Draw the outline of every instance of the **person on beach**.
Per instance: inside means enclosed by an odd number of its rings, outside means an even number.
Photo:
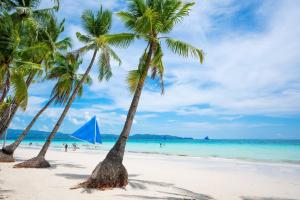
[[[64,148],[65,146],[65,152],[67,152],[68,146],[68,144],[65,144]]]
[[[76,143],[74,143],[72,144],[73,148],[73,151],[76,151],[77,147]]]

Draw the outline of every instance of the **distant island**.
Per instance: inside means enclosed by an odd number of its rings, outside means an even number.
[[[164,135],[144,134],[137,134],[129,136],[129,140],[194,140],[194,138],[188,137],[181,137],[168,135]],[[45,131],[43,131],[31,130],[28,135],[27,135],[25,140],[45,140],[50,133]],[[20,134],[21,134],[23,130],[11,129],[9,129],[8,132],[7,136],[7,140],[13,140],[17,139]],[[54,139],[57,140],[69,140],[74,139],[69,135],[71,134],[66,134],[59,132],[58,132],[55,137]],[[103,140],[117,140],[118,136],[119,135],[109,134],[101,134]]]

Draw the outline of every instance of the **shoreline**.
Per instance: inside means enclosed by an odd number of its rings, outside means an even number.
[[[60,199],[69,199],[78,200],[85,199],[89,200],[96,199],[122,199],[126,200],[133,199],[186,199],[209,200],[213,199],[226,200],[254,200],[266,198],[281,199],[299,199],[300,193],[300,165],[248,162],[224,159],[205,158],[174,156],[134,153],[125,153],[124,164],[129,172],[129,185],[124,189],[116,189],[104,191],[79,189],[75,190],[70,190],[70,188],[87,179],[95,167],[105,156],[106,152],[102,151],[86,152],[72,151],[66,152],[50,149],[46,156],[52,167],[47,169],[18,169],[12,168],[14,163],[0,163],[0,191],[9,191],[3,192],[5,199],[19,200],[24,199],[32,200],[37,199],[49,200]],[[31,158],[37,154],[38,149],[19,148],[16,152],[15,156],[18,162]]]
[[[282,161],[263,159],[259,159],[239,158],[228,158],[217,156],[198,156],[179,154],[163,153],[157,152],[153,152],[135,151],[127,150],[124,152],[132,154],[150,155],[165,156],[184,157],[189,158],[210,159],[214,159],[227,161],[240,162],[251,163],[264,164],[291,165],[300,166],[300,161],[292,161],[288,160],[286,161]],[[96,154],[100,152],[105,154],[109,151],[105,149],[80,149],[73,152],[85,153],[91,153]],[[34,146],[36,145],[31,146],[27,146],[21,145],[20,147],[24,149],[29,149],[40,150],[42,146]],[[50,147],[51,150],[54,151],[60,152],[64,150],[63,148],[54,147]],[[71,147],[68,151],[73,151]]]

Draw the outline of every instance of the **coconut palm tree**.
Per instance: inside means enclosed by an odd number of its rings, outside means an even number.
[[[27,104],[27,85],[25,79],[27,75],[28,70],[35,64],[30,62],[26,62],[20,63],[25,60],[20,55],[24,52],[28,50],[26,45],[22,45],[21,49],[21,30],[19,25],[14,22],[11,16],[7,12],[3,12],[0,16],[0,79],[0,83],[1,95],[0,104],[3,103],[11,87],[11,85],[14,90],[14,99],[8,109],[13,111],[18,103],[24,110]],[[5,122],[10,114],[6,109],[4,112],[1,112],[1,129],[4,128]],[[0,137],[4,132],[5,131],[0,131]],[[37,51],[40,51],[40,48],[36,48]],[[32,49],[33,47],[28,48]]]
[[[0,0],[0,7],[1,5],[0,14],[0,51],[0,64],[1,68],[0,79],[0,87],[1,91],[0,104],[3,102],[10,88],[10,81],[9,66],[12,61],[18,56],[17,52],[20,42],[22,38],[20,32],[23,26],[30,26],[31,32],[43,30],[43,32],[47,32],[43,28],[39,28],[39,22],[49,21],[47,19],[51,18],[50,16],[53,12],[58,10],[59,6],[59,0],[53,0],[57,4],[51,8],[39,9],[40,0]],[[22,48],[26,48],[26,46],[22,46]],[[31,35],[27,35],[27,37]]]
[[[25,21],[24,24],[25,24],[22,28],[22,35],[28,35],[28,37],[22,39],[20,45],[20,49],[17,53],[18,57],[14,57],[14,65],[18,66],[19,69],[27,71],[26,82],[27,87],[29,87],[35,77],[42,74],[42,67],[44,67],[46,72],[53,61],[57,53],[62,51],[66,51],[71,45],[71,41],[69,37],[59,40],[59,35],[63,32],[64,28],[64,19],[62,22],[58,23],[56,19],[53,15],[48,15],[49,18],[45,18],[38,23],[39,24],[38,31],[32,33],[33,28],[32,28],[35,24],[30,23],[33,21]],[[15,96],[15,100],[13,102],[13,106],[9,114],[6,114],[10,111],[6,110],[1,120],[0,127],[0,136],[4,133],[9,125],[20,105],[27,103],[27,98],[21,98],[22,102],[18,101],[17,102],[18,96]]]
[[[39,6],[40,6],[41,0],[0,0],[0,4],[3,11],[4,10],[12,12],[14,16],[20,19],[23,19],[34,16],[36,17],[40,17],[48,14],[59,9],[59,0],[54,0],[52,1],[56,4],[53,7],[40,9]]]
[[[20,41],[20,37],[19,30],[18,26],[15,25],[11,16],[6,12],[2,13],[4,14],[0,14],[0,89],[1,93],[0,104],[4,102],[5,98],[8,93],[10,89],[11,79],[10,81],[11,76],[10,65],[14,58],[18,57],[18,49]]]
[[[86,79],[91,70],[99,51],[99,56],[98,60],[99,66],[99,80],[108,79],[112,76],[111,69],[110,60],[111,58],[120,63],[121,63],[121,60],[113,50],[112,47],[127,47],[134,38],[136,36],[133,34],[128,34],[124,33],[116,34],[109,34],[111,28],[112,20],[112,13],[108,10],[103,10],[102,6],[95,15],[91,10],[84,11],[82,15],[83,27],[87,33],[87,36],[77,32],[77,36],[80,41],[85,43],[85,46],[74,52],[76,55],[84,53],[90,50],[93,50],[93,55],[89,64],[84,74],[79,82],[76,86],[67,102],[66,106],[61,115],[47,139],[41,150],[37,156],[15,166],[19,168],[43,168],[50,167],[49,162],[45,160],[45,156],[48,149],[51,143],[51,141],[54,137],[64,119],[74,100],[82,84]]]
[[[5,37],[0,38],[0,43],[5,41],[4,45],[8,44],[4,39],[10,39],[8,43],[14,46],[5,46],[10,48],[8,50],[16,50],[16,48],[23,49],[28,47],[30,48],[25,51],[34,53],[30,55],[32,56],[38,57],[34,54],[40,55],[43,51],[39,48],[45,49],[45,45],[40,45],[39,41],[34,41],[31,39],[35,39],[38,37],[29,37],[35,35],[39,35],[40,32],[47,33],[47,29],[40,23],[48,22],[54,12],[59,10],[59,0],[52,0],[57,4],[50,8],[40,9],[39,7],[42,0],[0,0],[1,9],[0,10],[0,14],[7,14],[9,11],[11,20],[5,22],[0,24],[13,24],[14,30],[12,37],[9,35],[2,35]],[[9,59],[4,60],[4,65],[2,65],[1,60],[3,57],[0,53],[0,65],[6,67],[1,71],[0,80],[0,85],[1,93],[0,103],[3,102],[10,88],[10,81],[9,66],[13,60],[16,60],[18,54],[14,51],[6,51],[5,54]],[[22,102],[17,101],[18,96],[15,96],[11,106],[5,112],[1,117],[0,122],[0,137],[7,129],[12,119],[17,111],[20,104],[26,105],[27,99]],[[37,71],[35,68],[26,77],[27,88],[30,85],[36,75]],[[28,59],[22,66],[36,65],[36,64],[40,65],[43,61],[39,61],[36,63],[32,63],[32,57],[28,63]],[[48,39],[52,40],[49,35],[48,34]],[[24,30],[28,32],[24,35]],[[10,55],[6,53],[14,53]],[[16,35],[22,37],[15,37]],[[32,41],[29,44],[28,41]],[[24,40],[26,42],[21,42]],[[23,45],[18,43],[23,43]],[[36,52],[32,52],[33,50]]]
[[[126,168],[122,164],[126,144],[132,125],[146,78],[149,70],[152,69],[152,78],[156,78],[156,74],[160,75],[161,82],[163,86],[163,80],[164,68],[162,59],[163,57],[163,53],[162,42],[166,42],[166,46],[172,51],[177,54],[184,57],[193,56],[199,58],[201,64],[203,60],[203,51],[191,45],[175,39],[170,38],[167,34],[171,32],[176,25],[183,20],[183,18],[189,14],[190,9],[195,3],[185,3],[180,0],[129,0],[128,11],[123,11],[118,13],[125,25],[137,35],[142,38],[147,42],[147,46],[142,56],[137,70],[130,71],[128,78],[128,82],[131,90],[134,94],[123,129],[118,139],[113,147],[109,152],[104,160],[97,165],[92,174],[87,181],[79,185],[79,187],[99,188],[102,189],[116,187],[123,187],[127,185],[128,181],[128,176]]]
[[[15,142],[3,148],[1,153],[0,151],[0,162],[14,162],[13,154],[16,149],[28,133],[39,117],[52,103],[60,104],[62,105],[66,103],[71,93],[79,82],[83,75],[84,74],[77,74],[78,69],[82,61],[78,61],[71,53],[66,56],[58,56],[56,59],[56,67],[52,68],[47,76],[47,79],[52,80],[58,79],[53,89],[49,100],[35,116]],[[85,80],[84,84],[91,85],[91,78],[88,76]],[[83,84],[79,89],[77,96],[81,97],[83,89]]]

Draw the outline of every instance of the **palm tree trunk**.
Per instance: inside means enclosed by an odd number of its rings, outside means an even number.
[[[76,86],[63,111],[59,119],[55,125],[52,131],[44,144],[37,157],[35,157],[24,162],[16,165],[13,167],[20,168],[45,168],[50,167],[50,164],[45,160],[45,156],[48,149],[51,143],[51,141],[54,137],[65,117],[73,102],[74,101],[79,89],[87,77],[92,68],[93,65],[98,51],[99,50],[95,49],[92,59],[89,65],[80,81]]]
[[[74,101],[79,89],[87,77],[94,63],[96,57],[97,51],[98,50],[95,50],[91,61],[88,67],[80,81],[76,86],[69,100],[68,101],[66,106],[61,116],[60,117],[51,133],[47,139],[47,140],[43,147],[38,155],[44,157],[50,145],[51,141],[55,135],[64,119],[73,102]]]
[[[12,108],[7,108],[5,114],[4,112],[2,119],[1,117],[0,126],[0,138],[3,135],[9,126],[12,120],[18,109],[19,105],[20,104],[16,103],[13,99],[12,106],[13,104]],[[27,78],[26,83],[27,87],[29,87],[32,82],[34,77],[36,73],[35,72],[31,72]]]
[[[0,101],[0,105],[1,104],[4,102],[5,98],[7,95],[10,89],[10,73],[8,73],[8,77],[6,77],[5,86],[2,93]]]
[[[153,49],[153,45],[151,45],[146,59],[146,67],[139,81],[132,100],[126,119],[126,120],[121,133],[116,143],[110,151],[106,157],[108,159],[113,159],[118,162],[122,163],[124,155],[125,148],[128,137],[130,133],[133,122],[138,106],[140,98],[147,75],[150,65]]]
[[[150,47],[147,54],[146,63],[146,67],[139,81],[132,100],[127,116],[123,129],[117,141],[113,147],[109,152],[104,160],[97,165],[89,179],[85,182],[79,185],[81,186],[91,188],[98,188],[103,189],[107,188],[122,187],[126,186],[128,183],[128,174],[126,169],[122,163],[124,155],[125,148],[128,137],[129,136],[138,105],[145,81],[151,62],[153,52],[155,52],[156,46],[154,43],[150,43]]]
[[[35,116],[26,128],[18,138],[15,142],[7,146],[2,149],[2,153],[13,156],[13,154],[16,149],[23,140],[30,130],[35,123],[36,121],[39,117],[52,103],[56,98],[57,97],[56,95],[52,97],[45,105]],[[1,158],[0,161],[1,163]]]
[[[4,111],[2,119],[1,117],[0,128],[0,137],[5,133],[11,121],[17,110],[19,105],[14,102],[16,101],[13,101],[5,111]]]

